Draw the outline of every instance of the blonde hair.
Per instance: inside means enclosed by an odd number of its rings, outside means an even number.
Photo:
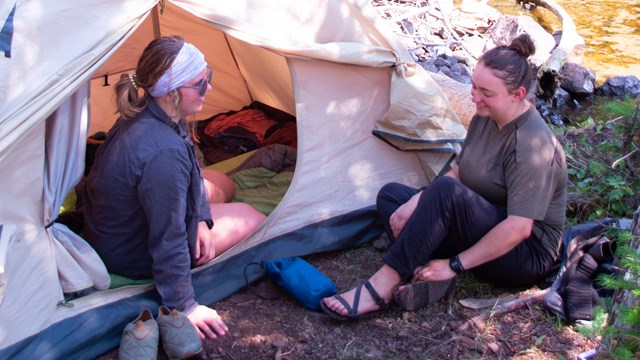
[[[134,75],[127,74],[123,74],[118,82],[115,86],[115,99],[117,110],[121,117],[127,119],[131,119],[144,110],[147,105],[145,97],[149,90],[171,66],[185,42],[183,36],[168,36],[157,38],[150,42],[144,50],[138,62]],[[177,91],[172,96],[172,101],[179,112],[179,107],[180,97]],[[140,96],[140,89],[144,94]]]

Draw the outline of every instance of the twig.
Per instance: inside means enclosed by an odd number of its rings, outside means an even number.
[[[443,16],[443,21],[448,31],[453,38],[460,43],[460,46],[475,60],[477,60],[477,57],[473,55],[473,53],[469,50],[466,47],[463,43],[460,38],[452,27],[449,21],[448,17],[444,12],[439,0],[436,0],[439,9]]]
[[[427,13],[430,8],[430,6],[425,6],[427,7],[414,8],[407,10],[406,6],[403,10],[405,13],[394,17],[390,19],[388,20],[390,21],[395,22],[407,19],[408,18],[426,13]]]
[[[543,290],[538,290],[532,294],[503,303],[479,314],[461,324],[457,329],[457,331],[465,331],[472,325],[480,329],[482,328],[482,322],[492,317],[514,311],[522,307],[531,303],[537,302],[542,300],[549,289],[545,289]]]
[[[615,118],[607,121],[606,124],[610,124],[610,123],[625,119],[624,116],[619,116]]]
[[[636,147],[637,148],[615,161],[612,165],[613,170],[614,169],[622,162],[635,154],[640,152],[640,148]]]
[[[346,345],[343,351],[343,352],[347,353],[346,352],[348,348],[355,339],[356,338],[352,338]]]

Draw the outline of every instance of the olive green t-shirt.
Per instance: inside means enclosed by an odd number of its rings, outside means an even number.
[[[494,120],[487,117],[473,116],[458,162],[460,179],[462,183],[496,206],[505,210],[508,214],[534,219],[533,235],[538,238],[543,249],[555,258],[559,250],[565,219],[567,171],[564,152],[559,142],[535,108],[532,107],[500,130]]]

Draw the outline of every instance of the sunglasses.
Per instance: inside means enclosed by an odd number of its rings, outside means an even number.
[[[206,77],[202,79],[194,86],[181,86],[181,88],[187,88],[198,89],[199,91],[199,95],[200,97],[204,97],[207,91],[208,87],[211,83],[212,73],[212,68],[209,66],[207,66],[207,73]]]

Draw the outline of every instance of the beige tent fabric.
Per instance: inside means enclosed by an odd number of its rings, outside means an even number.
[[[12,58],[23,59],[19,65],[14,61],[11,66],[0,66],[0,105],[0,149],[17,140],[31,127],[54,111],[64,100],[70,94],[88,79],[93,72],[112,54],[118,44],[134,32],[140,19],[144,17],[156,1],[150,0],[122,2],[121,7],[109,2],[94,5],[93,12],[100,15],[89,17],[71,17],[64,20],[66,28],[84,29],[88,27],[87,23],[91,22],[92,31],[61,32],[53,31],[47,20],[36,21],[14,33]],[[70,5],[60,2],[27,1],[20,3],[20,13],[37,15],[43,12],[59,14],[65,13]],[[48,59],[47,66],[40,66],[43,59]],[[46,56],[41,55],[39,51],[46,51]],[[119,16],[126,12],[127,17]],[[16,18],[16,27],[20,24]]]
[[[164,14],[159,14],[156,0],[87,0],[71,4],[65,0],[19,0],[12,49],[12,59],[0,58],[0,205],[0,223],[7,225],[0,239],[0,291],[5,294],[0,305],[0,324],[18,324],[11,332],[0,326],[0,349],[15,343],[63,320],[145,289],[108,290],[75,300],[73,307],[56,306],[63,296],[57,259],[71,266],[83,249],[64,247],[46,227],[55,211],[44,195],[46,119],[92,77],[89,106],[91,127],[96,124],[95,109],[104,117],[106,130],[115,119],[112,86],[103,86],[105,81],[114,85],[121,72],[130,71],[150,37],[180,33],[203,50],[208,61],[214,62],[214,88],[205,105],[210,113],[232,110],[258,100],[298,117],[298,154],[296,174],[285,197],[259,230],[213,262],[224,261],[248,249],[299,228],[344,215],[375,203],[376,191],[387,182],[398,181],[415,187],[426,184],[431,176],[446,164],[451,152],[419,159],[414,154],[395,150],[370,134],[377,119],[403,118],[397,106],[411,107],[401,101],[404,90],[412,87],[422,95],[411,94],[429,121],[423,126],[441,126],[444,132],[461,133],[448,101],[426,73],[419,70],[412,76],[392,72],[393,65],[414,66],[410,54],[373,10],[369,0],[236,0],[230,1],[184,0],[167,1]],[[439,131],[425,131],[428,136],[439,138]],[[82,158],[80,151],[65,156]],[[90,283],[86,277],[78,282]]]
[[[405,47],[392,36],[386,35],[389,28],[373,10],[368,0],[351,1],[347,0],[328,2],[323,14],[301,2],[277,5],[265,13],[247,12],[246,3],[237,2],[222,10],[194,0],[175,1],[181,8],[223,28],[229,34],[243,41],[300,59],[311,59],[375,67],[395,67],[396,71],[392,72],[392,85],[390,91],[390,108],[373,130],[388,132],[422,143],[421,149],[435,148],[440,151],[455,152],[450,142],[461,142],[466,132],[446,96],[425,70],[414,62]],[[357,21],[346,22],[342,20],[348,15]],[[281,18],[292,19],[283,26]],[[362,29],[352,29],[357,25]]]
[[[395,64],[399,58],[393,50],[400,48],[400,43],[391,44],[388,36],[379,30],[383,25],[376,22],[377,16],[372,10],[369,0],[354,0],[324,1],[321,8],[305,1],[288,1],[272,2],[268,8],[262,7],[260,12],[252,11],[261,0],[229,2],[223,8],[211,3],[194,0],[177,0],[172,2],[189,12],[218,26],[230,35],[248,43],[278,52],[303,58],[377,67],[385,67]]]
[[[415,63],[398,64],[392,74],[389,111],[377,122],[373,132],[401,150],[420,150],[442,152],[455,152],[451,143],[460,143],[466,134],[466,130],[459,121],[443,92],[422,67]]]
[[[471,85],[458,82],[440,73],[429,73],[431,77],[439,87],[446,95],[450,103],[458,118],[464,127],[468,128],[472,118],[476,110],[475,104],[471,100]]]

